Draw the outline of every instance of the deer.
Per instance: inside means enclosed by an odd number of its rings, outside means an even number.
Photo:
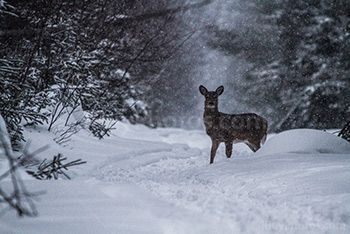
[[[198,87],[200,92],[205,98],[203,120],[207,134],[211,139],[212,143],[210,157],[210,164],[212,164],[216,155],[216,152],[221,142],[225,142],[226,157],[230,159],[232,152],[232,147],[233,143],[244,142],[254,153],[265,143],[267,135],[268,123],[264,118],[254,113],[236,114],[227,114],[218,111],[218,97],[225,91],[223,86],[218,87],[215,91],[208,91],[202,84]]]

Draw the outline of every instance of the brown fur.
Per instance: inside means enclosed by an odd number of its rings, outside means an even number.
[[[240,114],[226,114],[218,111],[218,97],[225,91],[223,86],[218,87],[215,91],[208,91],[202,84],[199,88],[200,92],[205,98],[205,108],[203,118],[206,131],[212,141],[212,146],[211,150],[210,163],[213,163],[216,153],[218,147],[221,142],[225,143],[227,158],[230,158],[232,153],[232,143],[243,142],[254,152],[256,152],[266,140],[268,125],[267,121],[262,117],[254,113]]]

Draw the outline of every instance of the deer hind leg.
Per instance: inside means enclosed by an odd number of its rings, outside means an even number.
[[[211,155],[210,159],[210,163],[211,165],[214,161],[214,157],[215,159],[216,152],[219,146],[220,142],[213,140],[212,140]]]
[[[232,153],[232,144],[234,143],[230,142],[225,142],[226,154],[227,158],[230,158]]]
[[[267,134],[267,132],[263,137],[261,141],[260,145],[264,144],[266,142]]]
[[[254,152],[256,152],[260,147],[260,141],[259,143],[251,142],[245,142],[248,147]]]

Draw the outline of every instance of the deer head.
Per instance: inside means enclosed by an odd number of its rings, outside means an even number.
[[[205,97],[205,108],[212,109],[217,109],[218,105],[218,97],[223,93],[224,89],[224,87],[222,86],[218,87],[215,91],[208,91],[204,86],[200,85],[199,88],[200,93]]]

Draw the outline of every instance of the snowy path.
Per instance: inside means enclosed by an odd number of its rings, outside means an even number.
[[[350,184],[348,180],[350,176],[350,159],[348,155],[337,155],[337,159],[334,163],[334,155],[311,155],[299,154],[265,156],[253,156],[244,145],[237,145],[231,159],[225,159],[222,147],[219,151],[216,164],[208,165],[208,157],[209,147],[202,150],[192,148],[182,144],[172,144],[168,150],[149,152],[141,152],[123,160],[118,159],[110,160],[95,172],[94,176],[100,180],[116,183],[134,183],[153,194],[162,200],[178,207],[183,207],[195,213],[219,222],[224,222],[230,230],[242,233],[249,232],[269,233],[274,230],[278,233],[282,231],[291,230],[290,233],[298,233],[302,230],[312,233],[321,233],[336,229],[336,233],[345,233],[349,231],[350,217]],[[340,180],[332,181],[338,173]],[[346,194],[342,195],[343,190]]]

